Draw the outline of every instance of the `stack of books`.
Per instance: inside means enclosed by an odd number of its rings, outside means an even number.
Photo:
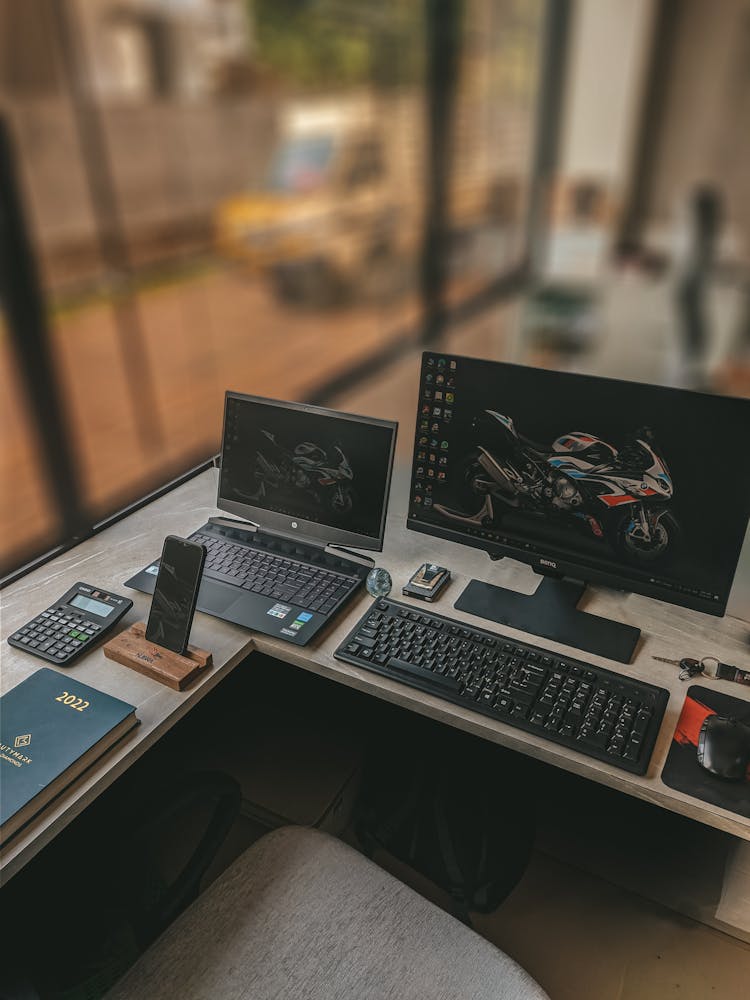
[[[0,698],[0,843],[6,842],[138,724],[135,707],[49,668],[41,668]]]

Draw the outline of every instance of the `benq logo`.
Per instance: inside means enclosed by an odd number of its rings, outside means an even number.
[[[294,521],[291,522],[291,527],[296,529],[298,526],[298,522]]]
[[[544,559],[540,559],[540,564],[553,568],[557,568],[556,562],[550,560]]]

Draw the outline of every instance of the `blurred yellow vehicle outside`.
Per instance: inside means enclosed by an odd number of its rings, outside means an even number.
[[[412,150],[404,148],[401,138],[403,131],[392,118],[379,127],[376,100],[365,97],[287,105],[281,115],[280,135],[264,188],[227,199],[216,212],[216,244],[222,255],[266,274],[280,299],[325,303],[355,289],[361,294],[379,297],[394,290],[401,278],[399,267],[414,251],[422,205],[414,184],[417,174],[413,159],[417,143],[411,139]],[[401,102],[401,113],[411,110]]]

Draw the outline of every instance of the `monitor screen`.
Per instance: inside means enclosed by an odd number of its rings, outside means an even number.
[[[329,542],[355,544],[362,548],[381,549],[397,424],[308,406],[227,392],[218,506],[264,526]]]
[[[423,354],[408,520],[409,527],[524,560],[538,570],[609,584],[715,614],[723,614],[750,512],[750,401],[622,381],[562,373],[434,353]]]

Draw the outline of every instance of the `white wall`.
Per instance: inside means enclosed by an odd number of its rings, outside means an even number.
[[[608,181],[617,189],[621,189],[629,173],[646,75],[656,5],[654,0],[577,0],[574,10],[567,91],[564,107],[560,172],[563,176],[597,178]]]

